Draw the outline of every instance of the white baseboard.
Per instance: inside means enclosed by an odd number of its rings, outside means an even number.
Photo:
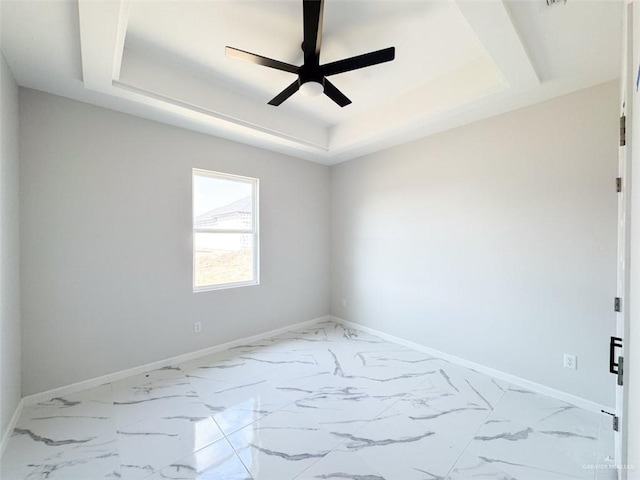
[[[403,345],[408,347],[465,367],[543,395],[548,396],[596,413],[601,413],[601,410],[611,411],[612,409],[587,399],[543,385],[487,366],[439,351],[420,344],[387,334],[378,330],[345,320],[331,315],[332,320],[354,329],[375,335],[389,341]]]
[[[6,429],[3,433],[2,438],[0,445],[0,459],[4,453],[6,447],[13,431],[21,414],[24,404],[24,399],[21,399],[17,406],[11,419]]]
[[[324,321],[331,320],[349,327],[378,336],[385,339],[474,370],[518,386],[571,404],[587,410],[599,413],[603,410],[611,411],[611,409],[597,403],[502,371],[433,349],[429,347],[333,316],[325,316],[295,324],[188,353],[98,377],[42,392],[26,396],[21,400],[3,437],[1,448],[4,448],[23,407],[97,386],[116,381],[152,370],[175,364],[180,363],[281,334],[294,329],[303,328]]]
[[[20,408],[24,405],[31,405],[57,397],[68,395],[86,389],[95,387],[160,368],[195,359],[232,348],[254,342],[290,331],[312,325],[324,321],[333,319],[329,315],[284,327],[214,346],[139,366],[79,382],[23,397]],[[12,426],[9,431],[13,430]]]

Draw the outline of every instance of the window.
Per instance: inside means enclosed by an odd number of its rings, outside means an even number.
[[[201,170],[193,168],[193,292],[252,285],[259,284],[258,193],[258,179]]]

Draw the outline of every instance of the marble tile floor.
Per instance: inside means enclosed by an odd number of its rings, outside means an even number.
[[[96,479],[275,480],[459,480],[482,479],[518,480],[615,479],[612,467],[613,439],[609,418],[526,390],[426,354],[335,323],[326,322],[209,356],[163,368],[24,408],[2,458],[1,475],[2,480],[92,480]]]

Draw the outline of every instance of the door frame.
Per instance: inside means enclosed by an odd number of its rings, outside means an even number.
[[[632,0],[623,3],[623,28],[620,87],[620,116],[625,118],[625,141],[623,146],[619,146],[618,155],[618,175],[621,180],[621,188],[618,197],[618,216],[617,229],[618,241],[617,264],[617,283],[616,294],[618,298],[622,299],[622,305],[616,315],[616,336],[622,339],[622,347],[618,354],[627,359],[629,334],[630,300],[630,276],[631,230],[630,226],[631,210],[631,169],[632,165],[631,146],[631,126],[633,114],[633,103],[631,93],[634,85],[633,78],[633,46],[634,5]],[[628,368],[623,368],[623,386],[616,385],[616,415],[618,419],[618,431],[614,432],[615,450],[615,463],[618,467],[618,480],[627,480],[628,476],[627,471],[624,467],[627,462],[627,429],[628,389],[624,387],[628,384]]]

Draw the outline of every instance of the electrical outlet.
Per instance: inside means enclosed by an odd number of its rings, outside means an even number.
[[[344,297],[342,300],[342,306],[345,307],[347,306],[347,301]]]
[[[567,368],[575,370],[577,369],[577,357],[574,355],[565,353],[564,356],[564,367]]]
[[[194,333],[200,333],[202,330],[202,326],[201,322],[194,322],[193,327],[194,329]]]

